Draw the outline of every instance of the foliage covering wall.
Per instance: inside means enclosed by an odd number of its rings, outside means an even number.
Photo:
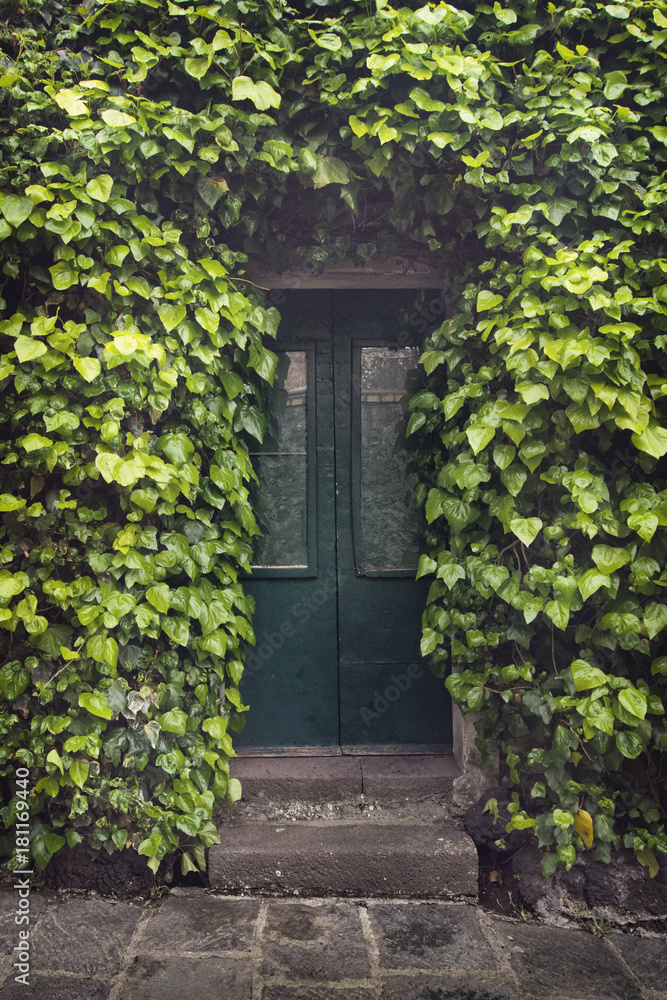
[[[440,4],[304,3],[298,12],[283,3],[120,0],[78,6],[48,2],[3,5],[0,151],[4,319],[1,388],[5,433],[2,482],[3,772],[32,767],[33,853],[42,866],[66,840],[117,849],[132,843],[155,869],[165,852],[180,848],[185,869],[202,862],[215,802],[239,793],[227,784],[230,735],[244,709],[237,694],[251,610],[237,581],[256,529],[246,494],[251,472],[243,435],[263,434],[261,385],[272,379],[277,313],[242,276],[245,253],[261,253],[279,267],[394,254],[437,263],[462,292],[455,316],[430,335],[423,358],[430,386],[412,401],[411,433],[419,448],[422,498],[431,530],[420,571],[435,576],[425,617],[424,649],[444,671],[450,649],[457,671],[447,684],[465,710],[483,711],[481,730],[503,744],[508,779],[516,788],[512,825],[537,831],[548,872],[586,846],[602,858],[626,842],[654,872],[665,840],[664,625],[665,492],[664,349],[667,303],[664,58],[667,6],[661,2],[476,5],[473,11]],[[18,804],[8,785],[3,819],[10,826]]]

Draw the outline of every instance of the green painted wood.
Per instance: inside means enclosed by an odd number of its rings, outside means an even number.
[[[377,499],[371,488],[364,508],[359,500],[362,487],[381,483],[385,462],[400,470],[397,460],[372,448],[385,448],[394,434],[399,448],[402,441],[401,406],[361,386],[362,350],[393,348],[404,351],[411,341],[397,320],[400,308],[410,309],[414,296],[404,292],[350,292],[317,290],[288,293],[283,305],[278,350],[312,349],[316,392],[309,395],[309,555],[307,567],[256,569],[247,589],[256,599],[257,647],[250,657],[240,690],[251,707],[247,727],[236,739],[238,748],[277,747],[320,747],[410,745],[451,747],[451,704],[442,680],[434,678],[418,654],[422,615],[428,584],[414,581],[414,568],[382,564],[387,549],[383,519],[386,507],[388,524],[396,524],[396,497]],[[392,426],[383,429],[383,405]],[[396,486],[388,469],[388,494]],[[362,420],[362,396],[367,409]]]
[[[335,747],[339,746],[337,601],[335,551],[335,509],[331,306],[330,293],[292,292],[281,307],[280,349],[311,349],[314,353],[315,392],[309,385],[308,454],[311,483],[308,517],[309,540],[315,539],[307,569],[255,570],[246,587],[256,601],[255,628],[257,644],[250,656],[241,685],[242,697],[251,706],[245,730],[234,738],[236,747],[307,746]]]
[[[433,677],[419,653],[422,614],[428,589],[427,581],[414,581],[414,570],[387,569],[373,573],[360,564],[363,557],[359,493],[361,468],[374,457],[361,443],[360,420],[359,352],[366,346],[389,346],[401,351],[412,343],[409,331],[400,324],[400,309],[410,310],[415,297],[410,293],[395,291],[333,292],[337,497],[337,529],[339,641],[339,680],[342,745],[408,743],[452,746],[451,704],[442,680]],[[391,428],[399,448],[403,441],[404,425]],[[416,387],[406,384],[406,394]]]

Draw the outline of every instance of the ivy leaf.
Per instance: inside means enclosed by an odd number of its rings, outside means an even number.
[[[233,101],[250,100],[258,110],[265,110],[271,107],[279,108],[281,103],[281,96],[265,81],[254,82],[247,76],[241,75],[234,78],[232,82],[232,97]]]
[[[1,208],[2,214],[9,224],[17,228],[30,216],[34,208],[34,204],[31,198],[9,194],[5,198]]]
[[[500,294],[493,293],[487,290],[483,290],[479,292],[477,299],[476,306],[477,313],[495,308],[503,302],[503,298]]]
[[[265,418],[257,408],[243,404],[237,408],[234,418],[234,426],[235,430],[245,430],[259,441],[262,442],[268,426]]]
[[[168,585],[164,583],[158,583],[146,590],[146,600],[159,612],[165,614],[169,611],[171,600],[171,591]]]
[[[162,621],[162,629],[176,644],[186,646],[189,640],[189,624],[185,618],[167,618]]]
[[[602,545],[595,545],[592,551],[592,558],[598,568],[603,574],[610,575],[614,573],[624,565],[631,561],[631,557],[626,549]]]
[[[79,694],[78,704],[92,714],[107,720],[112,718],[113,713],[108,704],[103,699],[101,694],[83,692]]]
[[[30,682],[30,672],[17,660],[13,660],[4,665],[0,670],[0,691],[5,699],[11,702],[15,701],[25,690],[28,686]]]
[[[543,526],[542,520],[536,517],[526,518],[517,518],[509,520],[509,528],[525,545],[529,546],[536,538]]]
[[[553,600],[546,603],[544,611],[547,616],[559,629],[564,631],[567,627],[570,616],[570,607],[562,601],[557,600]]]
[[[312,178],[315,188],[320,188],[332,183],[343,184],[347,184],[352,179],[348,168],[344,161],[334,156],[318,157],[318,163]]]
[[[623,756],[629,759],[633,759],[637,758],[644,748],[642,741],[638,734],[633,731],[623,731],[617,733],[615,740],[617,748]]]
[[[608,586],[610,582],[608,576],[596,569],[591,569],[582,574],[577,583],[578,588],[584,600],[588,600],[602,586]]]
[[[21,364],[35,359],[46,354],[48,349],[44,343],[24,335],[20,335],[14,342],[14,348],[17,354],[17,358]]]
[[[186,306],[163,303],[158,308],[158,314],[168,334],[185,319],[187,313]]]
[[[589,848],[593,846],[593,821],[590,813],[584,809],[580,809],[574,817],[574,831],[579,834],[585,845]]]
[[[89,358],[74,357],[72,360],[73,365],[86,382],[91,382],[101,374],[101,362],[95,358]]]
[[[471,426],[467,428],[465,432],[474,455],[479,454],[489,443],[493,438],[495,434],[495,429],[490,427]]]
[[[652,603],[645,609],[643,618],[649,639],[653,639],[657,635],[667,626],[667,605],[656,603]]]
[[[439,567],[437,573],[438,578],[442,580],[450,590],[458,580],[465,579],[466,575],[464,568],[457,563],[448,563]]]
[[[75,759],[70,766],[69,770],[69,774],[76,787],[83,788],[89,774],[90,766],[88,761]]]
[[[582,691],[598,687],[606,684],[608,679],[606,674],[601,670],[593,666],[584,660],[577,659],[572,662],[570,669],[573,677],[575,687],[577,691]]]
[[[631,439],[633,444],[641,451],[649,454],[656,458],[660,458],[667,453],[667,430],[659,426],[657,423],[653,422],[648,425],[645,430],[640,433],[633,434]]]
[[[624,71],[616,70],[609,73],[605,74],[604,96],[609,100],[615,100],[623,94],[628,85],[627,75]]]
[[[174,733],[181,736],[185,734],[187,726],[187,722],[188,716],[184,711],[178,708],[175,708],[159,716],[158,719],[160,726],[163,731]]]
[[[645,695],[634,687],[620,690],[618,694],[618,699],[621,705],[629,712],[633,715],[642,720],[645,718],[647,707],[647,700]]]
[[[526,471],[517,465],[513,465],[502,470],[500,474],[501,480],[510,494],[515,497],[519,495],[527,479],[528,475]]]
[[[113,178],[108,174],[101,174],[87,182],[86,187],[86,191],[91,198],[97,201],[104,203],[108,202],[111,195],[113,184]]]

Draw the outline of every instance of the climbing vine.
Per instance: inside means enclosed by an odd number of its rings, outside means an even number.
[[[411,438],[419,448],[420,492],[430,529],[420,575],[433,574],[422,645],[446,680],[463,711],[480,712],[480,746],[500,742],[507,780],[515,789],[511,827],[537,832],[547,874],[585,847],[603,859],[624,843],[655,873],[665,839],[664,604],[665,509],[664,346],[666,308],[664,62],[667,4],[658,2],[477,5],[303,2],[112,0],[78,5],[3,3],[0,150],[2,290],[2,560],[0,599],[5,851],[19,804],[11,782],[17,766],[31,767],[32,853],[42,867],[66,843],[140,850],[155,871],[165,854],[179,849],[184,870],[203,865],[217,803],[240,793],[227,776],[231,739],[245,712],[238,691],[252,610],[239,582],[257,529],[248,500],[248,435],[261,439],[265,425],[262,387],[273,379],[278,313],[244,273],[249,255],[280,269],[391,255],[436,264],[462,294],[453,317],[429,334],[422,360],[429,383],[412,401]]]

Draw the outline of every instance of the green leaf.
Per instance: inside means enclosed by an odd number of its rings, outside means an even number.
[[[94,715],[108,720],[112,718],[113,713],[107,702],[103,698],[100,694],[84,692],[79,694],[78,705]]]
[[[611,575],[631,560],[631,556],[624,548],[620,548],[604,545],[594,545],[592,552],[592,558],[599,570],[604,574]]]
[[[215,716],[217,717],[205,719],[202,724],[202,730],[212,736],[214,739],[221,740],[227,735],[227,724],[225,719],[219,716]]]
[[[483,427],[476,425],[466,428],[465,432],[474,455],[478,454],[488,445],[495,435],[495,429],[490,427]]]
[[[167,618],[162,620],[161,626],[163,630],[176,644],[186,646],[189,640],[189,624],[186,618]]]
[[[347,184],[352,179],[348,168],[344,161],[334,156],[319,157],[317,166],[313,175],[313,183],[315,188],[320,188],[332,183],[343,184]]]
[[[79,272],[71,268],[68,262],[63,260],[50,267],[49,270],[52,276],[53,287],[58,290],[64,290],[78,283],[79,279]]]
[[[653,639],[657,635],[667,626],[667,605],[656,603],[652,603],[645,609],[643,618],[649,639]]]
[[[516,454],[516,448],[511,445],[498,445],[493,450],[493,459],[496,465],[502,470],[506,469],[512,462]]]
[[[10,494],[0,494],[0,512],[8,512],[24,508],[26,505],[26,499],[18,498]]]
[[[585,660],[577,659],[573,661],[570,667],[576,690],[581,691],[599,687],[607,683],[607,675],[601,670],[591,665]]]
[[[503,302],[503,296],[485,290],[479,292],[477,299],[476,306],[477,312],[487,311],[496,307]]]
[[[25,690],[28,686],[30,682],[30,672],[17,660],[13,660],[4,665],[0,670],[0,692],[5,699],[11,702],[15,701]]]
[[[458,580],[467,578],[464,568],[457,563],[448,563],[438,567],[437,577],[442,580],[450,590]]]
[[[621,754],[628,759],[633,759],[637,758],[644,748],[642,741],[638,734],[633,731],[623,731],[616,734],[616,745]]]
[[[256,408],[242,403],[237,409],[234,418],[234,429],[238,431],[242,430],[246,431],[254,437],[261,443],[268,427],[266,420],[262,413]]]
[[[162,730],[168,732],[174,733],[181,736],[186,733],[188,715],[184,711],[178,708],[174,708],[168,712],[163,714],[158,717],[158,721]]]
[[[47,353],[48,347],[42,342],[34,339],[28,336],[21,335],[14,341],[14,348],[17,354],[17,357],[20,363],[33,360]]]
[[[72,360],[73,365],[86,382],[91,382],[101,374],[101,362],[95,358],[81,358],[75,356]]]
[[[614,100],[621,96],[627,87],[628,83],[626,72],[616,70],[609,73],[605,74],[604,96],[609,100]]]
[[[69,769],[69,774],[76,786],[82,788],[88,777],[90,766],[88,761],[84,760],[74,759]]]
[[[168,585],[164,583],[160,583],[148,588],[145,595],[147,601],[159,612],[165,614],[169,611],[171,600],[171,591]]]
[[[168,334],[185,319],[187,313],[186,306],[163,303],[158,308],[158,314]]]
[[[119,127],[123,128],[131,124],[136,123],[136,118],[116,109],[106,109],[100,112],[100,116],[107,125],[111,127]],[[105,201],[109,199],[108,198],[101,198],[97,200]]]
[[[535,539],[543,527],[543,523],[541,519],[536,517],[526,518],[517,518],[509,520],[509,528],[525,545],[529,546]]]
[[[452,497],[448,497],[441,501],[441,511],[444,515],[451,526],[456,531],[462,531],[466,526],[474,521],[478,513],[476,509],[469,504],[465,502]]]
[[[265,110],[271,107],[279,108],[281,103],[281,97],[266,81],[253,82],[250,77],[241,75],[234,78],[232,82],[232,97],[233,101],[250,100],[258,110]]]
[[[630,713],[640,719],[644,720],[647,709],[647,700],[645,695],[635,688],[627,688],[619,691],[618,695],[618,699],[621,705]]]
[[[548,618],[561,630],[565,630],[569,621],[570,615],[570,609],[569,605],[562,601],[558,600],[553,600],[546,603],[544,611]]]
[[[524,469],[517,465],[511,465],[510,467],[502,470],[500,474],[500,478],[503,483],[510,494],[515,497],[519,495],[527,479],[528,475]]]
[[[660,458],[667,453],[667,430],[661,427],[656,422],[651,422],[643,432],[633,434],[631,439],[633,444],[641,451],[649,454],[656,458]]]
[[[29,217],[33,210],[34,204],[31,198],[8,194],[2,204],[1,210],[4,217],[9,224],[17,228]]]
[[[104,203],[108,202],[111,195],[113,184],[113,178],[108,174],[101,174],[87,182],[86,187],[86,191],[91,198],[97,201]]]
[[[582,574],[577,583],[578,588],[584,600],[588,600],[601,587],[610,585],[609,577],[596,569],[591,569]]]
[[[199,641],[200,648],[217,656],[224,657],[229,639],[228,634],[221,629],[218,629]]]

